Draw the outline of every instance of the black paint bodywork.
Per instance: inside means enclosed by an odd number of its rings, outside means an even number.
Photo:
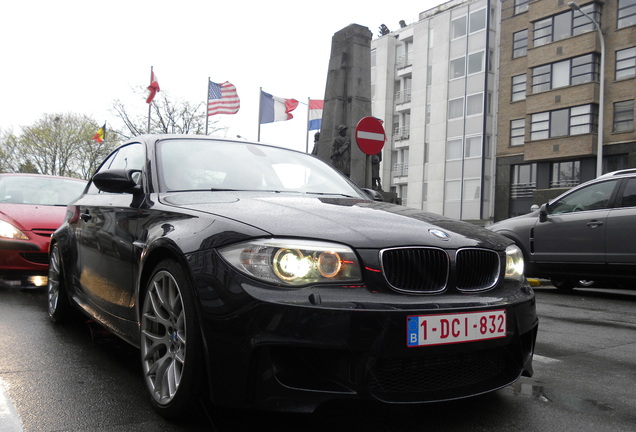
[[[271,192],[226,191],[158,193],[154,151],[159,136],[146,136],[136,139],[146,147],[147,157],[140,184],[120,193],[85,195],[70,205],[67,220],[51,240],[61,246],[64,275],[73,302],[87,314],[130,343],[139,347],[139,303],[153,267],[164,258],[174,259],[185,269],[195,293],[199,323],[204,345],[207,383],[211,400],[220,405],[290,411],[312,411],[325,401],[352,398],[368,398],[394,403],[430,402],[471,396],[495,390],[513,382],[522,374],[532,374],[532,357],[538,324],[533,292],[527,283],[503,280],[486,292],[463,293],[449,285],[443,293],[432,295],[411,295],[391,290],[382,274],[380,250],[404,246],[432,246],[446,250],[452,258],[459,248],[478,247],[496,251],[505,266],[505,249],[511,242],[504,237],[476,226],[405,207],[358,197],[308,196]],[[276,237],[326,240],[350,246],[357,254],[363,269],[363,282],[347,286],[317,285],[293,289],[265,284],[239,273],[219,256],[218,248],[248,239]],[[454,313],[506,309],[508,318],[507,336],[503,339],[407,349],[405,324],[409,315]],[[431,227],[451,234],[447,242],[430,234]],[[488,375],[479,375],[488,368],[494,368]]]

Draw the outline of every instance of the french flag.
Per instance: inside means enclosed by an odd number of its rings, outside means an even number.
[[[309,99],[308,125],[308,131],[315,130],[320,130],[321,128],[322,115],[323,113],[324,100],[313,100]]]
[[[274,96],[261,90],[260,107],[260,122],[261,124],[279,121],[284,121],[292,119],[293,115],[291,113],[298,105],[298,101],[294,99],[285,99]]]

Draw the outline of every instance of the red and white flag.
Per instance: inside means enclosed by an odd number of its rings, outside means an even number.
[[[148,85],[149,94],[146,101],[149,105],[152,102],[156,94],[156,93],[160,91],[160,88],[158,83],[157,78],[153,71],[151,71],[151,82],[149,86]]]

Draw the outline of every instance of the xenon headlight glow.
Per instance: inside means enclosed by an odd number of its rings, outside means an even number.
[[[334,243],[308,240],[286,239],[260,239],[229,246],[218,250],[225,260],[239,271],[262,281],[278,285],[299,286],[317,283],[349,283],[361,281],[361,272],[358,260],[354,252],[349,247]]]
[[[0,238],[14,239],[21,240],[28,240],[29,238],[20,230],[9,223],[5,221],[0,220]]]
[[[522,281],[525,279],[524,272],[524,260],[522,251],[515,245],[507,246],[506,253],[506,264],[505,277],[506,279]]]

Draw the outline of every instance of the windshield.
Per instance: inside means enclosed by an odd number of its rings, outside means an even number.
[[[53,177],[33,175],[0,175],[0,202],[37,205],[66,205],[83,193],[86,182],[82,180],[76,180],[60,177]]]
[[[176,139],[160,141],[157,148],[160,188],[162,192],[192,190],[238,190],[261,191],[294,192],[312,194],[328,194],[352,196],[358,198],[369,199],[330,166],[312,156],[291,150],[249,143],[190,139],[182,140]]]

